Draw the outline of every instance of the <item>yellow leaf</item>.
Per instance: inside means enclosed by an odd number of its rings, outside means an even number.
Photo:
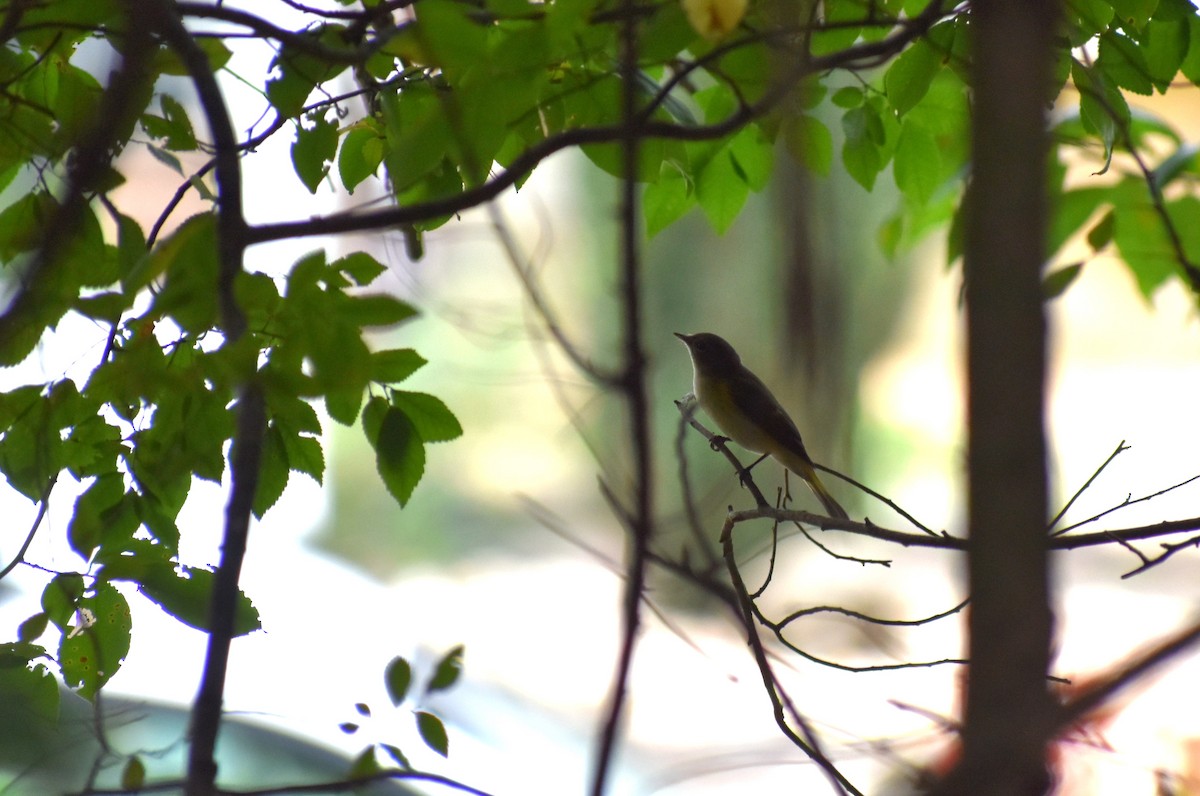
[[[748,0],[680,0],[689,22],[695,31],[706,38],[712,40],[723,38],[736,28],[744,16],[748,5]]]

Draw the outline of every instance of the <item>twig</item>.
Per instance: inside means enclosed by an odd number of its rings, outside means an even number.
[[[785,704],[757,629],[757,610],[749,595],[736,562],[732,538],[733,525],[728,517],[721,535],[723,556],[736,595],[743,625],[777,724],[787,738],[819,766],[839,793],[848,793],[862,796],[861,792],[843,775],[821,749],[818,740],[806,722],[801,722],[803,738],[788,723],[785,711]],[[800,715],[787,699],[787,711],[795,717]]]
[[[23,543],[11,561],[0,570],[0,580],[7,576],[14,568],[24,561],[24,557],[34,538],[48,510],[48,501],[56,483],[58,474],[56,473],[50,480],[40,496],[38,512]]]
[[[1095,480],[1120,453],[1130,449],[1130,446],[1125,446],[1125,440],[1121,440],[1115,449],[1072,496],[1049,523],[1048,529],[1053,529],[1062,519],[1065,514],[1076,501],[1092,484]],[[1071,528],[1066,528],[1057,532],[1053,532],[1051,536],[1056,536],[1066,532]]]
[[[840,479],[882,502],[920,530],[929,535],[936,537],[940,535],[921,522],[891,499],[851,477],[824,465],[814,462],[815,469],[824,472]]]
[[[1196,475],[1178,483],[1153,493],[1142,496],[1135,499],[1129,494],[1122,503],[1105,510],[1086,519],[1065,527],[1055,534],[1054,537],[1062,537],[1067,532],[1096,521],[1103,517],[1127,507],[1142,502],[1148,501],[1190,484],[1200,479],[1200,475]]]
[[[515,274],[544,329],[549,333],[563,353],[580,371],[602,385],[615,387],[618,382],[616,374],[605,371],[585,357],[579,347],[568,338],[559,321],[532,275],[527,259],[522,253],[500,208],[493,202],[488,204],[489,217],[497,237]]]
[[[1178,552],[1189,547],[1200,547],[1200,536],[1195,536],[1187,540],[1177,543],[1162,543],[1163,553],[1153,558],[1147,557],[1127,542],[1120,542],[1125,546],[1133,550],[1142,560],[1142,564],[1135,569],[1123,574],[1121,579],[1126,579],[1132,577],[1161,564]]]
[[[689,472],[689,460],[686,454],[686,429],[694,411],[695,405],[694,400],[685,408],[681,406],[681,413],[674,442],[675,453],[684,509],[688,527],[696,541],[696,545],[705,558],[707,570],[711,571],[715,568],[719,559],[700,517]]]

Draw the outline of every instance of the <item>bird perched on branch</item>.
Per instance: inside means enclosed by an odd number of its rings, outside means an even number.
[[[848,514],[832,496],[820,480],[794,423],[764,383],[744,365],[734,348],[723,338],[711,333],[675,334],[688,348],[694,371],[694,393],[698,404],[716,424],[722,433],[744,448],[773,458],[804,481],[814,493],[830,517],[849,520]]]

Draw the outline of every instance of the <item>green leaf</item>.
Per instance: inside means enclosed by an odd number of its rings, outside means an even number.
[[[930,132],[910,118],[902,125],[894,156],[893,174],[897,187],[913,202],[923,204],[929,200],[940,185],[941,155],[939,146]]]
[[[147,267],[129,275],[129,279],[123,286],[128,296],[133,297],[134,293],[160,274],[167,274],[164,286],[155,299],[154,312],[172,316],[183,329],[195,335],[203,334],[216,324],[218,314],[217,291],[217,277],[218,271],[215,214],[205,213],[189,218],[168,239],[157,246],[148,260]]]
[[[291,471],[299,472],[309,475],[319,484],[323,483],[323,476],[325,468],[325,461],[320,439],[313,437],[287,434],[283,434],[282,439],[287,458],[287,465]]]
[[[1112,242],[1115,225],[1115,212],[1111,207],[1087,233],[1087,243],[1097,252]]]
[[[463,665],[464,645],[457,645],[444,655],[437,665],[430,681],[426,688],[426,693],[445,690],[450,688],[459,680]]]
[[[833,143],[832,136],[827,126],[815,117],[800,114],[788,117],[784,122],[783,133],[784,144],[794,159],[816,174],[828,176],[831,168],[833,155]]]
[[[328,172],[336,153],[338,144],[338,127],[336,121],[328,121],[322,116],[316,118],[309,116],[313,123],[313,127],[305,127],[302,122],[296,129],[296,140],[291,147],[291,157],[295,171],[309,191],[314,194]]]
[[[867,105],[847,111],[842,118],[842,125],[845,136],[842,152],[842,163],[852,178],[868,191],[873,189],[875,180],[885,164],[883,158],[871,132],[871,127],[879,123],[873,110]]]
[[[440,399],[428,394],[395,390],[390,393],[391,404],[394,409],[403,413],[411,422],[421,440],[426,443],[450,441],[461,436],[464,431],[457,418]]]
[[[348,772],[347,776],[350,780],[370,777],[378,773],[382,770],[376,758],[374,746],[369,746],[354,759]]]
[[[390,744],[382,743],[377,746],[385,751],[392,760],[402,769],[411,769],[411,765],[406,757],[399,748]]]
[[[413,349],[394,349],[371,353],[371,381],[383,384],[390,384],[402,382],[426,364],[427,360],[422,357]]]
[[[81,598],[78,603],[80,624],[67,628],[60,644],[58,655],[65,683],[86,699],[91,700],[119,669],[129,650],[132,624],[127,600],[110,583],[98,582],[94,588],[94,596]]]
[[[418,311],[407,303],[393,296],[387,294],[353,295],[341,308],[341,315],[347,322],[362,327],[392,326],[416,316]]]
[[[43,611],[35,614],[29,617],[21,623],[18,629],[17,637],[20,642],[34,642],[44,634],[48,625],[48,615]]]
[[[1187,54],[1180,66],[1180,72],[1195,85],[1200,85],[1200,18],[1195,15],[1189,15],[1186,20],[1188,29],[1189,47]]]
[[[1123,23],[1139,31],[1149,20],[1154,13],[1160,0],[1109,0],[1116,14]]]
[[[72,549],[85,560],[89,559],[95,549],[110,529],[110,524],[119,516],[123,517],[122,521],[130,533],[138,524],[135,517],[128,513],[123,514],[116,510],[122,506],[125,496],[124,477],[118,473],[112,472],[97,478],[78,498],[68,529],[68,539]]]
[[[1080,117],[1086,131],[1098,135],[1104,144],[1106,161],[1110,159],[1118,132],[1130,123],[1130,110],[1121,92],[1101,74],[1077,61],[1072,64],[1072,79],[1080,95]]]
[[[729,148],[736,169],[743,180],[752,191],[762,191],[769,182],[774,170],[774,152],[771,142],[767,140],[761,128],[756,125],[749,125],[737,133],[730,141]]]
[[[144,575],[137,579],[139,590],[166,612],[188,626],[205,631],[210,630],[209,613],[215,573],[204,569],[181,567],[178,574],[171,562],[149,561]],[[258,612],[249,598],[239,590],[237,598],[234,620],[234,636],[241,636],[262,628]]]
[[[424,743],[431,749],[444,757],[448,757],[448,738],[444,724],[436,715],[423,711],[416,711],[417,729]]]
[[[1044,277],[1042,284],[1043,299],[1049,300],[1061,295],[1079,275],[1084,263],[1075,263],[1057,270]]]
[[[345,274],[358,286],[363,287],[368,285],[388,270],[367,252],[354,252],[331,263],[329,266]]]
[[[159,96],[163,117],[146,114],[142,116],[142,124],[148,134],[155,138],[164,139],[164,146],[170,151],[191,151],[197,149],[197,142],[190,119],[181,103],[169,94],[164,93]]]
[[[385,685],[389,696],[394,706],[399,706],[405,699],[412,680],[412,672],[410,664],[403,657],[397,656],[390,661],[385,671]]]
[[[836,106],[841,108],[848,109],[858,107],[863,104],[864,98],[864,91],[861,87],[849,86],[838,89],[831,98],[831,102]]]
[[[1152,93],[1153,87],[1148,65],[1139,45],[1125,36],[1111,32],[1101,35],[1096,67],[1106,76],[1120,86],[1139,94],[1148,95]]]
[[[43,590],[41,604],[43,611],[51,622],[61,631],[66,632],[68,624],[73,618],[76,608],[84,592],[84,584],[82,576],[74,573],[65,573],[54,576]]]
[[[406,413],[392,407],[386,407],[379,415],[371,411],[381,399],[371,399],[363,413],[363,428],[376,453],[376,466],[386,488],[402,507],[406,505],[424,472],[425,455],[423,442],[413,422]]]
[[[1148,25],[1143,36],[1142,50],[1149,75],[1159,93],[1165,93],[1179,71],[1189,50],[1190,38],[1187,18],[1167,21],[1152,20]]]
[[[347,191],[351,193],[362,182],[375,174],[386,153],[386,141],[377,130],[367,126],[360,126],[352,129],[344,136],[338,155],[338,166],[339,176]]]
[[[934,78],[943,66],[943,55],[939,53],[923,38],[911,45],[893,61],[884,76],[884,88],[889,104],[898,115],[902,115],[915,106],[926,94]]]
[[[653,237],[687,213],[697,203],[687,176],[676,166],[670,163],[663,163],[659,181],[646,184],[642,198],[642,206],[645,219],[647,237]]]
[[[725,234],[742,209],[749,194],[749,187],[738,171],[732,156],[727,148],[723,148],[707,163],[697,176],[695,196],[700,206],[715,231],[719,234]]]
[[[279,427],[272,424],[267,429],[263,437],[258,479],[252,510],[255,516],[260,519],[281,497],[288,483],[290,471],[287,454]]]

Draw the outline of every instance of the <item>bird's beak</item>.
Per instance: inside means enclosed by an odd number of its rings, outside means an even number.
[[[675,332],[674,335],[686,344],[688,344],[690,336],[682,333]]]

